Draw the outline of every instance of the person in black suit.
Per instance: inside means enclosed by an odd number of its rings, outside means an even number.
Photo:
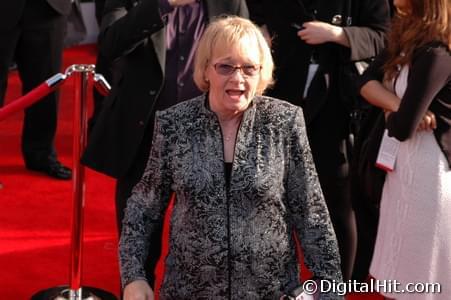
[[[105,59],[102,54],[98,52],[96,58],[95,69],[96,73],[103,75],[106,81],[111,84],[113,73],[112,75],[113,64]],[[93,112],[88,122],[88,133],[90,133],[95,123],[97,118],[100,113],[101,109],[105,96],[97,90],[93,88],[93,103],[94,105]],[[105,0],[94,0],[95,8],[95,16],[97,23],[100,29],[102,19],[105,2]]]
[[[125,207],[132,189],[141,178],[149,155],[151,144],[155,111],[163,109],[179,102],[201,94],[194,84],[192,77],[192,56],[193,50],[207,22],[216,16],[223,14],[232,14],[248,18],[248,10],[244,0],[207,0],[203,1],[191,0],[106,0],[99,39],[99,54],[110,64],[114,63],[112,91],[102,104],[102,109],[91,130],[86,150],[81,161],[87,166],[117,179],[116,192],[116,203],[117,221],[120,232]],[[151,238],[150,261],[146,264],[147,280],[152,284],[154,280],[153,270],[160,254],[161,240],[161,228]],[[190,35],[185,33],[185,22],[197,23]],[[179,54],[168,40],[172,40],[185,55]],[[199,10],[203,11],[194,17],[188,11]],[[184,79],[172,78],[179,76],[181,69],[185,74]],[[169,13],[162,12],[169,9]]]
[[[6,91],[9,66],[13,60],[17,63],[17,67],[23,84],[23,93],[27,93],[56,73],[60,72],[66,24],[66,18],[71,8],[71,0],[17,0],[13,1],[0,1],[0,106],[4,105],[4,99]],[[58,94],[54,92],[25,110],[25,114],[22,133],[22,152],[26,168],[30,170],[42,172],[52,177],[60,179],[71,179],[71,170],[60,163],[57,159],[54,143],[57,124],[57,102]]]
[[[356,225],[349,192],[349,166],[351,146],[349,141],[352,105],[349,90],[345,88],[351,83],[346,71],[353,67],[352,62],[367,59],[376,55],[384,47],[384,36],[389,24],[389,3],[385,0],[368,0],[358,1],[346,0],[332,1],[310,0],[247,0],[252,20],[261,25],[271,39],[276,69],[275,74],[275,85],[268,91],[268,95],[286,100],[303,107],[311,149],[321,184],[338,239],[344,280],[350,279],[356,250]],[[310,72],[311,83],[306,87],[307,79]]]
[[[95,8],[95,17],[98,25],[100,26],[102,17],[103,15],[103,11],[105,3],[105,0],[94,0]]]

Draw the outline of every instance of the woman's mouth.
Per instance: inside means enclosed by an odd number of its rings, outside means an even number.
[[[245,93],[244,90],[238,89],[227,89],[226,92],[230,98],[239,100],[244,94]]]

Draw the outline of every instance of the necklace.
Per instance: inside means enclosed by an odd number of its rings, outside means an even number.
[[[229,142],[235,141],[239,125],[241,121],[241,115],[240,117],[225,121],[220,121],[223,138],[224,141]]]
[[[232,140],[232,136],[228,135],[225,135],[224,137],[225,141],[230,142]]]

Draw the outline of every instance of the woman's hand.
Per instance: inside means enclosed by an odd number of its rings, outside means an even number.
[[[297,34],[300,38],[308,44],[312,45],[316,45],[321,44],[328,42],[333,42],[345,46],[349,47],[349,41],[346,35],[341,27],[333,25],[328,23],[316,21],[303,23],[303,28]]]
[[[147,281],[143,280],[137,280],[132,282],[127,285],[126,286],[124,290],[124,300],[154,300],[154,294]]]
[[[430,130],[436,129],[437,125],[435,116],[432,112],[428,110],[423,117],[420,123],[417,128],[417,131]]]

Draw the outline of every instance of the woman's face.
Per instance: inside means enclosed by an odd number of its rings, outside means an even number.
[[[247,109],[249,104],[255,95],[260,78],[260,70],[261,68],[259,64],[260,58],[258,47],[252,46],[254,41],[247,39],[243,39],[240,44],[229,49],[223,49],[216,45],[211,60],[205,71],[205,76],[210,85],[209,94],[210,105],[213,111],[231,114],[242,112]]]

